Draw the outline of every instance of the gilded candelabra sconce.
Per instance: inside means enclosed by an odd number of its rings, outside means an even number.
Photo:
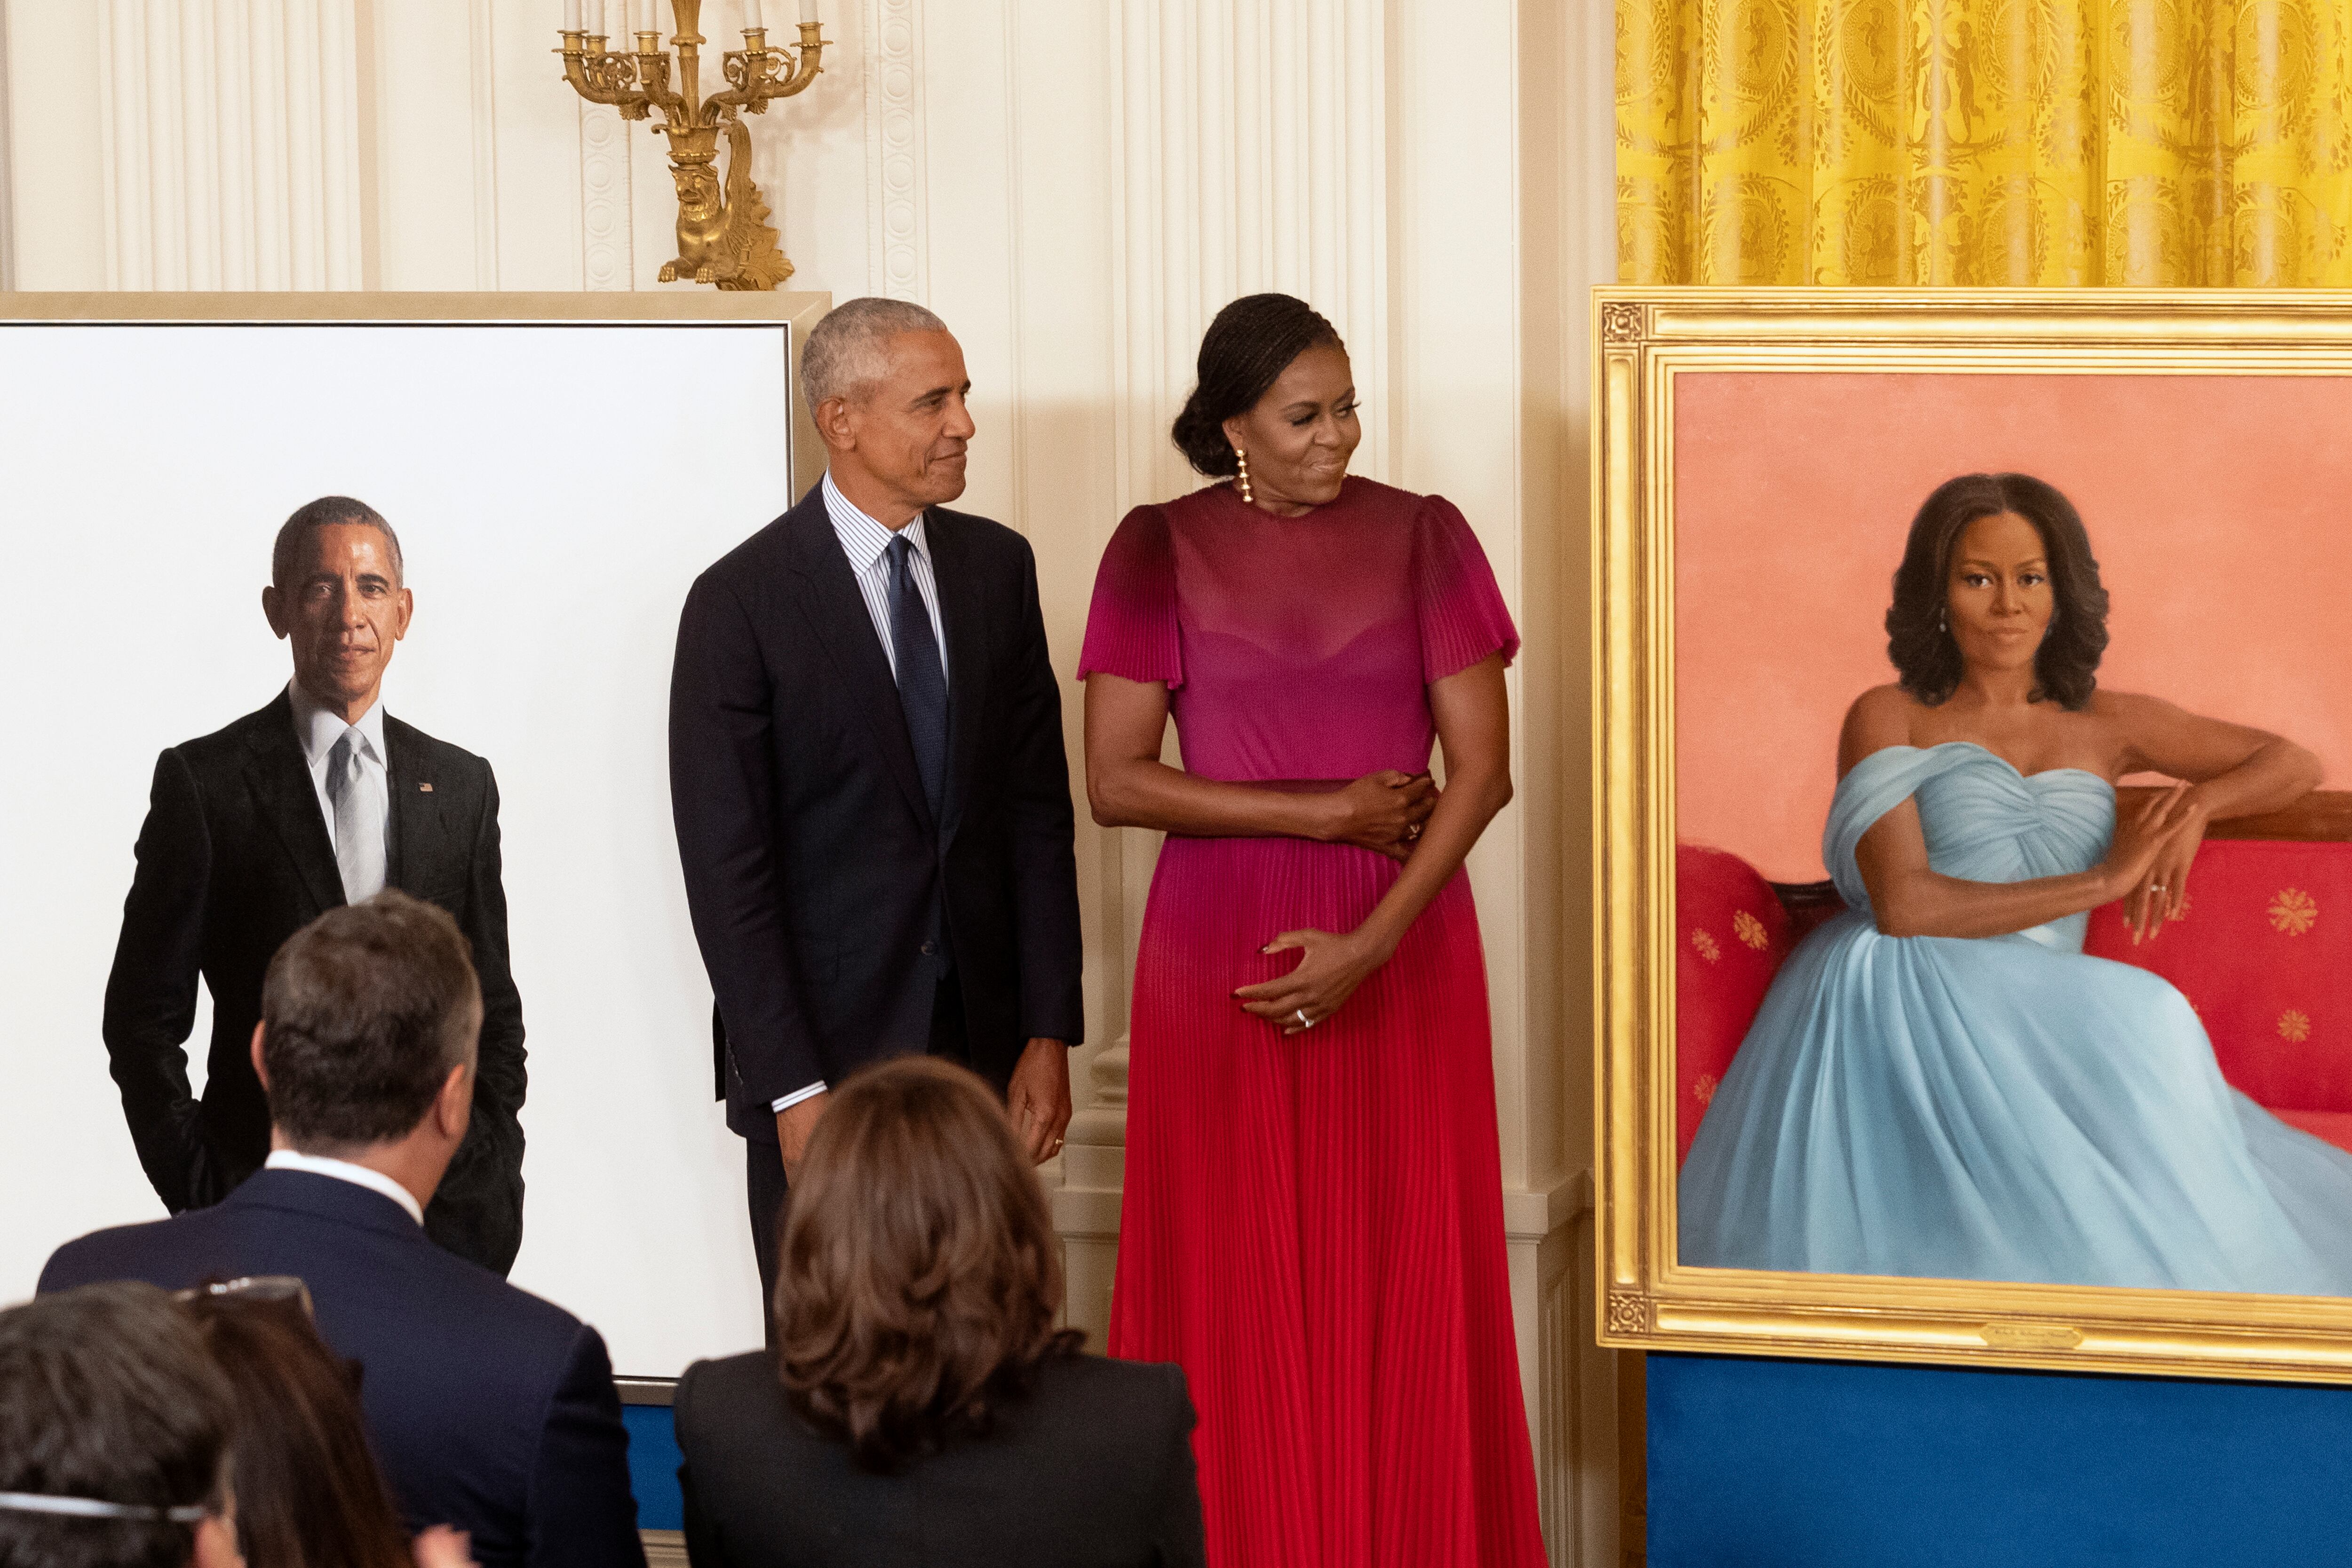
[[[616,106],[626,120],[645,120],[659,109],[678,198],[677,256],[659,268],[662,282],[683,279],[729,290],[773,290],[793,273],[751,172],[751,138],[740,113],[763,113],[770,100],[800,94],[820,75],[824,40],[813,0],[801,0],[800,47],[769,48],[759,0],[745,0],[744,48],[721,55],[727,89],[699,98],[699,0],[672,0],[677,89],[672,89],[673,56],[661,46],[656,0],[613,0],[623,32],[634,32],[635,48],[607,49],[603,0],[574,1],[565,0],[562,48],[566,79],[585,100]],[[729,160],[723,184],[715,165],[718,139],[724,132]]]

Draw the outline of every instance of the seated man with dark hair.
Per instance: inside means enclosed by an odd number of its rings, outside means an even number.
[[[230,1386],[207,1352],[193,1321],[153,1287],[127,1282],[89,1286],[0,1312],[0,1568],[236,1568],[239,1560],[227,1483],[234,1409]]]
[[[467,1133],[482,1003],[464,934],[446,911],[390,889],[362,903],[332,910],[290,937],[268,965],[251,1053],[271,1109],[273,1151],[264,1167],[217,1205],[157,1222],[100,1232],[59,1248],[40,1280],[44,1292],[98,1279],[134,1278],[173,1288],[236,1276],[292,1275],[308,1283],[320,1333],[339,1354],[360,1362],[369,1432],[412,1531],[445,1523],[468,1532],[481,1568],[515,1564],[643,1568],[619,1404],[601,1336],[570,1314],[432,1245],[420,1217]]]

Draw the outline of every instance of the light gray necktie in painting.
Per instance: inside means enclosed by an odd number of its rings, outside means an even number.
[[[347,901],[355,905],[381,891],[385,885],[385,828],[382,796],[364,780],[359,754],[364,737],[352,726],[339,739],[331,753],[327,786],[334,817],[336,858]]]

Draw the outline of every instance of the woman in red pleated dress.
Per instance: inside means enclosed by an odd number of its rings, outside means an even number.
[[[1229,305],[1209,328],[1176,440],[1198,470],[1232,479],[1127,516],[1101,563],[1084,650],[1088,788],[1097,821],[1167,831],[1146,911],[1133,997],[1125,1197],[1109,1347],[1117,1356],[1181,1363],[1201,1417],[1195,1438],[1212,1562],[1221,1568],[1514,1568],[1543,1561],[1507,1279],[1486,973],[1464,858],[1510,794],[1505,668],[1518,641],[1481,548],[1453,505],[1346,475],[1360,433],[1349,358],[1328,321],[1287,295],[1254,295]],[[1183,766],[1159,760],[1172,712]],[[1429,779],[1433,741],[1444,751],[1445,789]]]

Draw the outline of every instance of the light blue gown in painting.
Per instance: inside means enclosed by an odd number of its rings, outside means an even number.
[[[1929,748],[1892,746],[1863,759],[1837,787],[1824,837],[1824,858],[1849,909],[1804,940],[1781,969],[1701,1123],[1679,1180],[1680,1258],[1686,1265],[2116,1286],[2352,1296],[2352,1155],[2274,1119],[2224,1082],[2199,1019],[2180,994],[2154,973],[2081,954],[2086,914],[1996,938],[1886,937],[1877,931],[1854,857],[1859,838],[1890,809],[1915,795],[1932,867],[1948,877],[1999,883],[2088,870],[2105,856],[2115,826],[2116,793],[2099,775],[2068,768],[2025,776],[1984,747],[1957,742]]]

